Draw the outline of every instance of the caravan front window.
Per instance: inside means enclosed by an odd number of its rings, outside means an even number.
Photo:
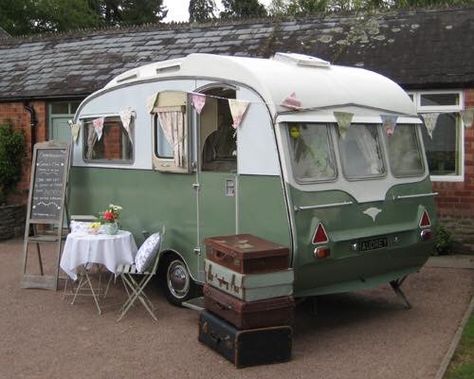
[[[416,125],[402,124],[398,124],[395,129],[393,135],[387,137],[388,143],[389,157],[391,170],[394,176],[399,177],[410,176],[414,176],[422,174],[424,170],[423,162],[419,139],[416,132]]]
[[[288,129],[290,144],[290,152],[293,164],[293,172],[296,180],[302,182],[326,181],[335,179],[337,174],[335,160],[327,124],[303,123],[288,123]]]
[[[345,133],[340,135],[339,140],[339,149],[341,157],[341,163],[345,177],[349,179],[359,179],[382,176],[385,172],[385,170],[377,125],[359,124],[352,124]]]
[[[132,162],[133,158],[133,145],[131,141],[131,137],[123,126],[119,116],[112,116],[110,117],[83,120],[84,129],[84,160],[89,161],[120,162]]]

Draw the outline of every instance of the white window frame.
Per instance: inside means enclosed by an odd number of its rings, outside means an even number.
[[[462,90],[426,90],[421,91],[407,91],[408,95],[412,96],[418,114],[434,112],[445,113],[453,113],[462,111],[464,108],[464,94]],[[459,136],[460,140],[458,141],[459,145],[459,175],[430,175],[431,180],[435,182],[464,182],[465,164],[465,154],[464,141],[465,137],[464,130],[464,124],[461,117],[459,117],[460,121],[460,125]],[[457,95],[459,100],[459,104],[453,105],[421,106],[421,95],[435,95],[437,94],[450,94]]]

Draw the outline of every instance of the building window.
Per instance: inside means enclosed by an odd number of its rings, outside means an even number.
[[[421,116],[424,122],[424,126],[422,132],[431,178],[435,181],[462,181],[464,172],[464,147],[463,149],[464,133],[461,118],[459,113],[462,109],[463,100],[462,97],[462,92],[454,91],[433,91],[429,92],[419,92],[411,94],[419,115]]]
[[[59,141],[66,142],[70,142],[72,138],[68,121],[72,119],[80,103],[79,101],[63,101],[59,102],[53,102],[49,103],[48,109],[49,119],[48,127],[49,133],[49,139]]]

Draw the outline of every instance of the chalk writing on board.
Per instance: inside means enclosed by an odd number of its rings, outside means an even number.
[[[64,196],[65,164],[67,157],[66,149],[39,149],[37,152],[35,172],[33,186],[33,192],[31,208],[31,218],[54,220],[58,220],[61,214]]]

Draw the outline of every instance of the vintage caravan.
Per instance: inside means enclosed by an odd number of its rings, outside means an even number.
[[[295,271],[294,295],[300,297],[357,290],[391,282],[396,287],[405,276],[418,270],[425,262],[433,246],[432,230],[436,215],[432,189],[420,131],[422,125],[409,98],[399,86],[385,77],[363,69],[336,66],[317,58],[296,54],[278,53],[270,59],[193,54],[183,58],[154,63],[125,72],[83,101],[75,115],[74,124],[78,134],[73,143],[70,203],[71,213],[93,214],[111,202],[124,207],[121,227],[133,232],[138,244],[143,240],[141,231],[153,232],[165,224],[167,232],[166,244],[160,257],[160,274],[169,300],[177,305],[192,296],[196,283],[204,282],[205,237],[249,233],[287,246],[291,252],[291,265]]]

